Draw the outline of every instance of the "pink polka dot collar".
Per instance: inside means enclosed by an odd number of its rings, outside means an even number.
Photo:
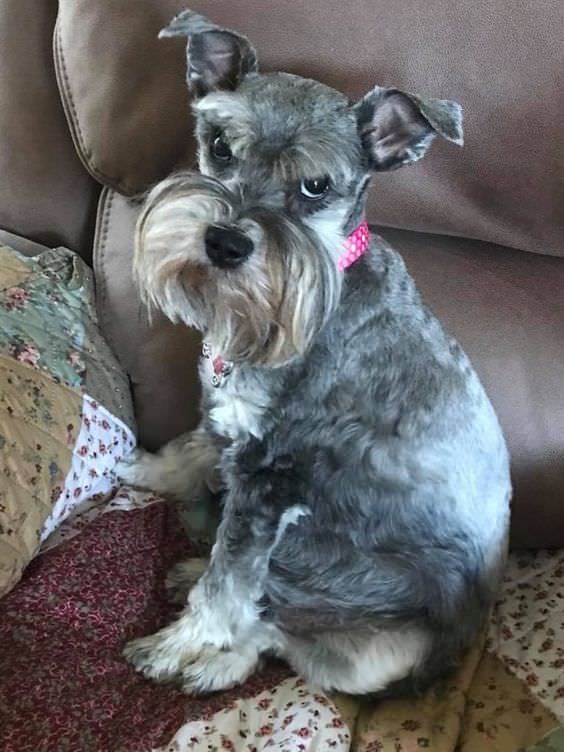
[[[365,221],[354,230],[346,239],[344,245],[344,252],[338,260],[338,267],[342,272],[354,263],[366,252],[369,247],[370,241],[370,233],[367,222]]]

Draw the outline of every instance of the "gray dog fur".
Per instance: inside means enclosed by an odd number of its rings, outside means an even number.
[[[231,365],[219,388],[211,384],[204,359],[201,370],[204,393],[201,426],[191,435],[175,440],[156,455],[140,452],[120,467],[123,479],[195,503],[222,493],[222,515],[210,563],[187,597],[186,607],[176,623],[127,645],[124,654],[144,675],[159,680],[180,680],[186,692],[214,691],[244,681],[268,652],[286,658],[301,675],[323,687],[357,694],[421,689],[451,670],[478,637],[494,598],[506,551],[510,495],[508,454],[497,418],[467,357],[424,305],[400,257],[374,234],[367,254],[343,272],[336,267],[346,236],[362,221],[370,172],[397,168],[422,157],[436,134],[462,144],[461,109],[454,103],[377,87],[356,104],[321,83],[285,74],[258,74],[256,53],[246,39],[188,11],[175,18],[162,36],[188,36],[188,83],[194,95],[201,173],[175,174],[150,192],[137,231],[135,272],[143,297],[174,320],[199,328],[214,352]],[[253,250],[241,262],[222,269],[210,260],[206,238],[209,226],[224,228]],[[201,565],[187,562],[171,573],[170,588],[186,592]],[[310,188],[328,183],[328,189],[312,196]]]

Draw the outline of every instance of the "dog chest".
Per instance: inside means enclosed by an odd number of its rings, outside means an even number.
[[[242,374],[238,368],[229,368],[220,379],[209,379],[209,369],[204,362],[200,370],[208,415],[217,433],[233,441],[246,439],[251,436],[261,439],[264,433],[263,417],[270,400],[267,391],[258,379],[246,374]]]

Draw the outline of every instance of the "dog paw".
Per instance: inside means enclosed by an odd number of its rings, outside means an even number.
[[[182,671],[181,681],[182,691],[189,695],[199,695],[228,689],[243,683],[258,668],[259,660],[256,653],[248,653],[236,649],[224,651],[212,650],[204,651],[193,661],[185,665]]]
[[[140,449],[136,449],[118,462],[114,471],[119,480],[129,485],[136,486],[145,486],[145,477],[147,473],[147,468],[151,463],[152,455],[145,451]]]
[[[257,663],[256,657],[250,660],[248,655],[230,650],[224,651],[214,646],[204,646],[192,651],[174,649],[168,641],[162,639],[160,633],[128,642],[123,651],[125,658],[136,670],[148,679],[160,682],[179,681],[185,694],[198,695],[230,688],[246,680],[256,667]]]
[[[179,651],[170,640],[164,637],[158,632],[152,635],[133,640],[126,644],[123,653],[127,661],[139,672],[149,679],[161,682],[169,681],[181,676],[182,664],[194,656],[187,656],[185,652]]]
[[[195,558],[184,561],[178,563],[167,573],[165,585],[169,602],[175,604],[182,605],[186,605],[188,597],[190,591],[204,573],[209,565],[209,559]]]

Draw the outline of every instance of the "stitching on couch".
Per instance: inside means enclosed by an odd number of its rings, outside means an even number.
[[[106,259],[107,241],[111,220],[111,213],[115,192],[109,187],[104,187],[100,197],[93,248],[93,261],[96,283],[96,302],[99,321],[104,333],[105,338],[115,354],[116,351],[115,342],[107,324],[107,302]]]
[[[92,161],[92,152],[87,146],[81,127],[77,109],[73,97],[64,53],[59,16],[55,25],[53,40],[53,54],[55,65],[56,78],[64,110],[76,151],[82,163],[88,172],[99,182],[106,186],[111,187],[127,195],[134,195],[136,191],[121,180],[112,178],[95,166]]]
[[[77,147],[87,160],[90,156],[86,147],[70,86],[65,59],[60,36],[59,23],[57,19],[54,35],[54,55],[56,63],[61,63],[57,67],[61,70],[64,85],[61,92],[64,98],[63,100],[68,106],[71,122],[78,142]]]

